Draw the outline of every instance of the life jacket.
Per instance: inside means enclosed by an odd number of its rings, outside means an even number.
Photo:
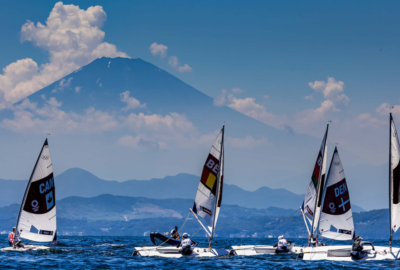
[[[9,237],[8,241],[12,243],[14,243],[14,235],[12,231],[9,235]]]
[[[278,241],[278,247],[287,247],[287,240],[286,239],[282,239]]]
[[[362,251],[363,249],[363,247],[361,245],[361,240],[355,240],[352,246],[352,251]]]
[[[186,238],[181,241],[181,246],[184,247],[189,246],[189,248],[192,244],[192,241],[188,238]]]

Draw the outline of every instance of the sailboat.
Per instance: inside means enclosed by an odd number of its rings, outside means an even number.
[[[321,203],[319,199],[323,189],[323,185],[325,177],[327,142],[327,140],[329,125],[328,123],[326,130],[317,158],[305,198],[301,207],[306,227],[309,233],[309,239],[311,235],[306,219],[307,219],[312,227],[314,232],[316,228],[314,225],[314,220],[319,220],[319,211]],[[238,255],[251,255],[274,254],[277,248],[277,247],[269,245],[241,245],[239,246],[232,246],[232,252]],[[299,252],[303,250],[298,247],[295,248],[295,244],[291,243],[288,246],[289,252]]]
[[[49,150],[48,140],[46,139],[43,145],[35,165],[28,182],[21,204],[16,226],[16,235],[18,235],[20,239],[26,239],[35,242],[53,242],[57,240],[56,202],[55,197],[55,185],[53,173],[52,163]],[[2,251],[16,251],[39,250],[49,249],[51,247],[40,245],[24,245],[24,248],[7,247],[0,250]]]
[[[398,135],[393,118],[390,112],[389,137],[389,246],[375,246],[371,243],[367,242],[363,247],[362,256],[355,258],[351,253],[352,246],[337,246],[309,247],[304,249],[302,255],[304,260],[323,260],[346,261],[359,261],[382,260],[400,260],[400,248],[396,248],[392,247],[392,239],[393,233],[397,231],[400,223],[400,145]],[[354,236],[354,224],[350,223],[345,224],[346,215],[349,219],[351,215],[350,204],[350,199],[343,194],[340,202],[342,206],[346,205],[348,200],[348,211],[339,218],[335,215],[330,216],[326,221],[322,221],[325,217],[321,213],[320,228],[322,237],[333,238],[332,233],[326,230],[327,224],[332,223],[338,224],[336,226],[341,228],[337,231],[338,239],[347,240],[351,240],[350,236]],[[332,199],[332,195],[328,196],[324,202],[323,213],[326,209],[326,205],[330,209]]]
[[[354,225],[351,208],[350,195],[343,167],[337,147],[335,147],[322,196],[321,210],[318,221],[316,219],[317,235],[328,239],[346,241],[351,241],[354,237]],[[326,246],[308,247],[302,249],[304,260],[316,260],[320,257],[325,257],[322,259],[327,259],[327,257],[339,257],[349,253],[350,257],[351,246]],[[347,250],[343,252],[343,247]]]
[[[218,135],[212,146],[203,168],[203,170],[198,187],[193,207],[190,211],[205,231],[209,237],[209,247],[192,247],[192,257],[207,257],[224,256],[229,255],[229,250],[212,248],[213,240],[215,234],[215,230],[222,202],[223,181],[224,171],[224,137],[225,125],[224,125]],[[135,256],[148,256],[171,257],[178,258],[186,255],[181,254],[182,248],[176,247],[150,246],[152,247],[135,247],[133,254]],[[198,217],[202,217],[206,224],[205,227]]]
[[[319,220],[321,205],[322,193],[324,188],[326,167],[327,149],[327,140],[329,128],[329,124],[328,122],[326,129],[317,158],[308,188],[301,209],[302,214],[305,219],[305,223],[308,233],[308,237],[309,241],[312,234],[315,234],[317,227],[317,221]],[[311,231],[308,229],[307,219],[311,226]]]

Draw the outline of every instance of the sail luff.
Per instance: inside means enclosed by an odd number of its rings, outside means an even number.
[[[323,147],[322,152],[320,148],[320,152],[317,158],[317,160],[313,173],[311,182],[312,180],[313,182],[313,177],[315,177],[315,170],[318,164],[319,168],[317,179],[317,185],[315,189],[315,200],[312,219],[311,230],[309,237],[310,238],[312,233],[313,235],[314,233],[316,228],[315,224],[315,220],[319,220],[319,212],[317,208],[317,203],[319,199],[321,182],[321,178],[323,167],[325,151],[326,147],[329,124],[328,122],[322,145]],[[322,155],[322,157],[319,156]],[[321,164],[318,163],[321,162]]]
[[[391,250],[392,244],[392,201],[393,203],[392,196],[392,178],[393,178],[391,162],[392,164],[392,155],[391,151],[392,145],[392,124],[393,120],[391,112],[390,113],[390,120],[389,124],[390,128],[389,137],[389,230],[390,234],[389,239],[389,245]]]
[[[314,218],[318,220],[317,224],[313,228],[314,235],[317,230],[317,237],[318,233],[317,229],[318,227],[321,209],[321,205],[322,197],[325,187],[325,179],[327,155],[327,139],[329,126],[328,122],[325,137],[325,144],[324,148],[323,161],[321,169],[319,184],[318,188],[318,192],[317,201],[316,199],[317,204],[315,209],[315,213]]]
[[[222,181],[223,173],[221,175],[221,171],[223,172],[224,162],[223,158],[224,146],[224,133],[225,125],[223,125],[221,142],[220,155],[219,159],[220,161],[220,166],[217,177],[217,181],[216,200],[215,208],[214,212],[215,214],[213,218],[213,224],[210,241],[211,243],[213,238],[216,224],[218,218],[220,205],[221,202],[220,199],[222,196]]]
[[[19,212],[16,224],[16,234],[19,235],[18,225],[20,220],[21,213],[26,201],[26,197],[30,188],[32,179],[41,155],[46,144],[47,146],[48,144],[48,142],[47,137],[42,147],[35,164],[30,177],[24,194],[23,199],[21,203]]]

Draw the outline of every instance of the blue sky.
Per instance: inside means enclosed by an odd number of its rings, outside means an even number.
[[[85,11],[96,5],[101,6],[105,13],[96,18],[98,25],[98,36],[105,32],[105,37],[95,42],[96,46],[102,42],[117,46],[93,55],[93,50],[86,50],[82,62],[78,57],[72,58],[68,55],[53,59],[54,53],[68,51],[53,45],[47,45],[34,30],[21,30],[28,20],[34,23],[34,29],[38,29],[37,22],[44,24],[57,1],[51,1],[1,1],[0,6],[0,67],[5,69],[20,59],[33,59],[25,63],[31,69],[27,75],[10,78],[17,80],[5,87],[6,71],[0,74],[0,90],[6,93],[4,104],[17,101],[40,89],[28,77],[41,71],[41,65],[54,64],[56,68],[52,74],[47,73],[41,87],[63,77],[73,70],[101,56],[141,58],[165,70],[197,89],[216,99],[216,106],[225,105],[278,129],[292,128],[296,133],[307,134],[321,139],[327,121],[332,120],[330,143],[337,143],[367,164],[380,165],[387,162],[388,106],[394,106],[394,116],[400,123],[400,101],[399,74],[400,52],[399,18],[400,2],[394,1],[242,1],[73,1],[64,4],[79,5],[80,10]],[[152,53],[150,47],[153,43],[164,50]],[[16,84],[25,80],[30,84],[18,88]],[[179,63],[171,64],[171,57],[175,57]],[[62,63],[70,63],[70,67],[63,67]]]

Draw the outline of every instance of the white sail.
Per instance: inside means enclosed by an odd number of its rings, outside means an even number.
[[[321,201],[321,197],[320,195],[323,189],[325,179],[326,163],[327,141],[328,132],[329,124],[328,124],[318,155],[313,172],[310,183],[308,187],[304,201],[302,206],[304,214],[312,227],[313,224],[312,233],[313,234],[317,227],[317,222],[313,223],[313,219],[314,220],[318,221],[320,213]],[[318,195],[317,189],[320,191]],[[318,202],[315,201],[318,199]]]
[[[319,232],[322,237],[338,240],[352,240],[354,233],[354,226],[349,193],[344,171],[337,148],[335,148],[332,159],[327,179],[326,180],[323,196],[322,212],[319,221]]]
[[[400,146],[398,136],[394,122],[391,113],[390,115],[390,123],[391,127],[390,142],[390,177],[391,193],[390,197],[391,209],[391,228],[395,233],[400,225],[400,194],[399,196],[400,190],[400,168],[399,164],[400,158]]]
[[[212,232],[217,220],[222,198],[222,187],[223,175],[221,172],[224,164],[221,162],[223,147],[223,139],[224,127],[223,127],[213,144],[205,163],[198,188],[193,208],[193,211],[198,215],[202,217],[206,222],[208,229]]]
[[[18,217],[16,229],[17,232],[21,238],[27,239],[38,242],[50,242],[56,240],[56,210],[55,189],[52,165],[47,139],[46,139],[35,165],[27,186],[21,205]]]

